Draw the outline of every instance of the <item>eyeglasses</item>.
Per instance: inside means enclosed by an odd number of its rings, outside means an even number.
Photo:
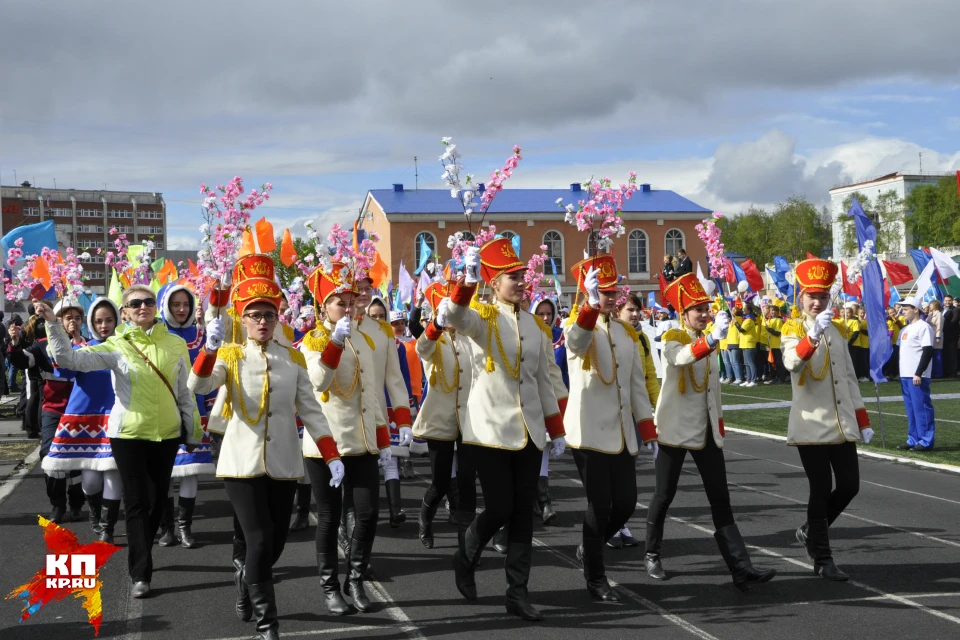
[[[148,298],[144,299],[133,299],[128,301],[125,306],[127,308],[134,309],[138,309],[142,306],[151,307],[156,307],[157,302],[155,298]]]
[[[253,312],[255,313],[244,314],[244,317],[249,319],[258,324],[265,320],[268,324],[276,322],[279,318],[279,314],[273,312],[261,313]]]

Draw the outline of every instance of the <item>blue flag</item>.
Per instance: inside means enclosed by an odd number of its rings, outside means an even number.
[[[728,257],[728,263],[732,266],[737,283],[742,282],[748,282],[749,287],[749,283],[745,273],[740,265],[732,258]],[[753,289],[751,288],[748,290],[753,291]]]
[[[889,303],[891,306],[901,301],[902,299],[896,287],[890,286],[890,294]]]
[[[893,353],[887,329],[884,296],[883,275],[878,261],[874,255],[862,271],[862,299],[865,309],[868,326],[871,376],[876,383],[887,381],[881,369]],[[872,241],[876,248],[877,231],[854,196],[848,215],[854,217],[856,226],[858,249],[862,251],[864,243],[868,240]]]
[[[420,255],[418,265],[413,275],[418,275],[426,266],[432,256],[432,253],[426,241],[424,236],[420,236]]]
[[[40,223],[19,226],[9,232],[0,240],[5,258],[10,248],[14,247],[16,240],[20,238],[24,239],[22,250],[25,256],[42,253],[43,248],[58,249],[53,220],[48,220]]]
[[[510,240],[512,247],[518,256],[521,255],[520,244],[520,235],[513,235]]]
[[[767,270],[774,282],[780,294],[784,296],[786,300],[792,300],[794,292],[793,287],[786,278],[786,274],[790,271],[790,265],[784,257],[775,255],[774,260],[775,271]]]
[[[922,273],[924,269],[932,258],[931,255],[920,249],[911,249],[909,251],[917,267],[918,273]],[[931,278],[932,285],[931,289],[935,294],[937,299],[942,303],[944,295],[938,283],[940,282],[937,269],[934,269]],[[928,292],[922,292],[925,294]]]

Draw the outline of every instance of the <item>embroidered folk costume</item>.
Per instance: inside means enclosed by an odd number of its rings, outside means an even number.
[[[800,318],[787,320],[783,325],[781,346],[784,366],[791,374],[793,400],[788,425],[787,445],[797,447],[810,487],[806,523],[797,530],[797,537],[805,546],[817,574],[831,580],[845,580],[849,577],[833,563],[829,542],[828,528],[844,510],[859,490],[859,473],[856,443],[873,436],[859,388],[855,368],[846,340],[834,323],[829,298],[839,267],[828,260],[810,259],[799,263],[795,269],[797,287],[801,290],[798,298],[802,304],[810,305],[809,294],[820,294],[824,301],[823,310],[813,316],[805,310]]]

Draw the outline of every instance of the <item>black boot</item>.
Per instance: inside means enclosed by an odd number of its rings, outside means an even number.
[[[477,535],[475,522],[471,522],[464,530],[461,543],[453,558],[456,585],[461,594],[468,600],[477,600],[477,593],[475,579],[475,568],[482,552],[482,545]],[[461,527],[464,521],[460,520]]]
[[[101,532],[99,538],[101,542],[105,542],[110,544],[114,544],[114,536],[115,526],[118,520],[120,505],[120,500],[106,499],[102,499],[100,508],[101,516],[100,524]]]
[[[796,530],[795,537],[801,543],[804,548],[808,558],[813,564],[816,561],[815,556],[809,544],[809,527],[806,522]]]
[[[163,547],[170,547],[176,545],[178,542],[175,531],[174,520],[174,498],[171,496],[167,496],[166,501],[161,520],[160,527],[161,536],[158,544]]]
[[[244,565],[246,561],[246,543],[244,538],[237,535],[236,530],[232,540],[232,560],[235,567],[238,567]]]
[[[663,535],[663,526],[647,521],[646,527],[645,563],[648,576],[656,580],[665,580],[667,576],[663,568],[660,554]]]
[[[342,514],[341,522],[338,531],[338,543],[342,551],[345,558],[349,558],[351,542],[356,521],[356,516],[355,509],[351,507],[345,510]]]
[[[549,479],[545,476],[540,476],[538,480],[538,496],[535,504],[537,508],[538,515],[541,515],[543,525],[548,525],[555,519],[557,515],[552,506],[552,502],[549,492]]]
[[[363,583],[373,544],[373,540],[360,540],[354,539],[351,544],[350,553],[348,559],[349,571],[345,587],[346,596],[352,598],[354,607],[361,613],[371,611],[372,605],[364,590]]]
[[[425,497],[421,507],[418,519],[418,535],[423,546],[429,549],[434,547],[434,539],[432,526],[435,515],[439,507],[439,499],[436,499],[432,505],[428,504]]]
[[[192,533],[192,524],[196,498],[188,498],[180,497],[178,509],[178,529],[182,547],[190,549],[197,547],[196,541]]]
[[[317,553],[317,561],[326,608],[331,615],[346,615],[349,611],[349,606],[343,598],[338,578],[338,555],[334,553]]]
[[[269,580],[256,584],[248,585],[253,612],[256,617],[256,629],[259,640],[279,640],[279,623],[277,617],[276,599],[273,581]]]
[[[234,579],[238,595],[235,608],[237,617],[243,622],[247,622],[252,618],[253,612],[250,595],[245,579],[244,562],[235,558],[233,562],[236,569]]]
[[[506,524],[493,535],[492,543],[495,550],[502,555],[506,555],[508,548],[508,530]]]
[[[307,484],[298,484],[296,491],[296,515],[294,520],[290,527],[290,532],[299,532],[307,529],[309,525],[309,518],[311,495],[311,485]]]
[[[99,535],[102,531],[101,519],[102,515],[102,491],[98,492],[98,493],[86,496],[89,508],[89,523],[91,528],[95,534]]]
[[[459,510],[459,489],[455,478],[451,480],[446,496],[447,498],[448,524],[456,525],[457,521],[457,514]]]
[[[578,550],[578,558],[582,561],[583,573],[587,583],[588,592],[596,599],[605,602],[619,603],[622,599],[610,585],[605,574],[603,555],[604,539],[585,538],[583,544]]]
[[[49,519],[50,521],[56,524],[61,524],[65,521],[66,517],[66,505],[53,505]]]
[[[80,479],[81,471],[71,471],[66,481],[66,491],[69,505],[71,522],[81,522],[84,518],[82,511],[82,507],[86,501],[85,495],[82,490],[82,485]]]
[[[833,559],[829,541],[828,528],[828,520],[813,520],[808,522],[808,537],[807,544],[808,554],[814,558],[814,572],[828,580],[835,581],[847,581],[850,576],[837,567]]]
[[[527,585],[531,566],[532,554],[532,543],[515,543],[511,542],[508,546],[505,567],[507,581],[508,585],[505,604],[507,612],[529,621],[541,621],[543,617],[541,613],[531,605],[528,599]]]
[[[714,535],[721,553],[732,575],[735,586],[742,591],[747,591],[752,584],[767,582],[777,574],[775,569],[758,569],[753,566],[744,542],[736,524],[732,524],[719,529]]]
[[[401,506],[400,483],[399,479],[385,480],[386,493],[389,512],[389,523],[392,528],[398,528],[400,524],[406,521],[406,515]]]

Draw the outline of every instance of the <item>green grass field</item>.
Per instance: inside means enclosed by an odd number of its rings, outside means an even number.
[[[905,457],[915,458],[937,463],[960,466],[960,399],[933,400],[936,419],[936,449],[928,453],[895,450],[896,445],[906,442],[907,424],[903,402],[881,402],[886,444],[883,448],[875,386],[871,383],[860,383],[860,389],[876,435],[871,444],[863,446],[864,449]],[[786,436],[789,408],[724,410],[724,423],[731,427]],[[790,401],[792,388],[788,385],[762,385],[745,389],[728,385],[722,385],[722,398],[724,406],[769,402]],[[931,394],[960,394],[960,380],[934,380],[931,385]],[[901,397],[899,381],[880,384],[879,390],[881,396]]]

